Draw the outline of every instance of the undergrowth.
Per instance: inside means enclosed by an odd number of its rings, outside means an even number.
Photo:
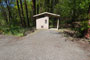
[[[18,26],[0,26],[0,34],[10,35],[23,36],[24,36],[24,32],[28,29],[27,28],[23,28]]]

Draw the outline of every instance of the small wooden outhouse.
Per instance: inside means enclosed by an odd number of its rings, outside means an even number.
[[[57,19],[57,28],[55,29],[59,29],[59,21],[60,15],[47,12],[43,12],[45,13],[41,13],[33,16],[35,19],[36,17],[36,29],[50,29],[49,26],[49,17],[56,17]]]

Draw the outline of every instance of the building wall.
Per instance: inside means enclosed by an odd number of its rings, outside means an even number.
[[[36,29],[49,29],[49,17],[47,16],[45,17],[44,17],[36,19]],[[45,21],[46,20],[48,21]]]

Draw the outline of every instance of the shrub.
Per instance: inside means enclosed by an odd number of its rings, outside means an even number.
[[[77,36],[80,37],[84,37],[88,29],[89,28],[90,28],[89,24],[88,26],[88,21],[82,21],[80,24],[81,26],[77,28],[74,29],[77,31]]]

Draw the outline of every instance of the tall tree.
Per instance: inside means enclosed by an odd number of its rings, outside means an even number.
[[[28,13],[27,3],[26,0],[24,0],[24,3],[26,12],[27,22],[27,26],[30,27],[30,23]]]
[[[36,0],[32,0],[33,6],[33,13],[35,16],[36,12]]]
[[[21,24],[23,27],[22,20],[21,13],[19,5],[19,1],[17,0],[16,1],[18,9],[19,16],[20,18]]]
[[[26,26],[25,17],[24,16],[23,7],[22,0],[20,0],[21,11],[22,21],[24,28]]]
[[[1,13],[6,22],[7,25],[9,23],[6,10],[5,9],[3,6],[4,5],[0,3]]]
[[[7,8],[9,19],[10,26],[11,24],[12,20],[11,22],[12,17],[10,8],[9,4],[9,0],[5,0],[5,1]]]

